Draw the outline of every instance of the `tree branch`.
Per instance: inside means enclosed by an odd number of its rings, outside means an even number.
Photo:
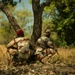
[[[9,8],[6,6],[1,2],[0,3],[0,9],[4,12],[8,19],[11,24],[16,32],[16,33],[20,30],[22,30],[19,25],[18,25],[16,20],[12,14]]]
[[[46,2],[43,2],[41,5],[41,9],[44,9],[45,6],[49,6],[51,2],[51,0],[46,0]]]

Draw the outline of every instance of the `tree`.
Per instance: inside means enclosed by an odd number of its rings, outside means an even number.
[[[14,6],[18,3],[15,1],[14,3],[14,0],[2,0],[2,2],[5,6],[6,5],[10,4]],[[20,3],[20,0],[19,1]]]
[[[33,25],[33,33],[32,33],[31,40],[33,42],[33,45],[40,36],[41,36],[41,31],[42,31],[42,13],[43,13],[43,10],[45,6],[47,6],[50,5],[51,1],[50,0],[46,0],[46,2],[43,2],[42,4],[40,4],[40,0],[32,0],[33,15],[34,14],[34,25]],[[8,0],[2,0],[3,3],[0,3],[0,8],[6,15],[9,20],[9,21],[15,30],[16,32],[20,29],[21,29],[17,23],[11,12],[10,11],[4,4],[8,4],[9,3],[13,5],[14,3],[13,2],[15,1],[11,0],[8,1]],[[21,0],[19,0],[20,2]],[[4,4],[3,3],[4,3]]]
[[[60,44],[58,45],[66,45],[64,44],[69,45],[70,45],[75,43],[75,24],[74,26],[75,22],[75,0],[70,0],[72,1],[68,0],[60,0],[62,1],[58,0],[56,1],[54,0],[53,0],[50,5],[50,7],[46,7],[44,12],[45,14],[45,19],[46,17],[48,22],[49,17],[52,18],[51,22],[52,22],[54,26],[53,29],[56,33],[57,31],[58,36],[58,40],[56,41]]]
[[[40,36],[41,36],[42,26],[42,17],[43,11],[45,6],[49,6],[51,2],[51,0],[46,0],[46,2],[44,2],[41,4],[40,5],[40,0],[32,0],[32,5],[34,17],[34,19],[33,32],[31,37],[31,41],[32,41],[34,45],[35,43]]]
[[[55,22],[57,26],[56,27],[58,28],[56,28],[58,32],[58,36],[60,37],[63,36],[61,37],[65,36],[64,37],[63,41],[64,39],[67,44],[68,45],[74,44],[75,42],[75,24],[74,26],[75,22],[75,15],[74,17],[75,13],[75,0],[70,0],[72,1],[68,0],[64,1],[66,0],[63,0],[59,1],[61,0],[59,0],[55,2],[55,7],[56,5],[57,10],[59,13],[58,18],[53,21]],[[58,23],[58,21],[59,21],[59,22]],[[70,36],[69,37],[69,35],[70,35]]]
[[[8,7],[1,2],[0,3],[0,8],[6,15],[9,21],[13,27],[17,34],[19,30],[21,30],[20,26],[18,25],[16,20],[13,16]],[[24,36],[24,32],[23,35],[21,36]],[[3,0],[3,1],[4,1],[5,0]]]
[[[25,37],[30,38],[31,36],[32,29],[30,25],[28,26],[28,23],[30,23],[32,21],[32,19],[29,19],[30,17],[32,17],[32,13],[30,11],[24,10],[24,9],[20,11],[19,10],[15,10],[16,7],[13,7],[11,5],[8,5],[9,9],[11,9],[12,14],[14,15],[15,19],[16,19],[22,30],[24,31],[24,35],[25,35]],[[14,29],[8,20],[3,12],[0,11],[0,39],[1,41],[0,41],[0,44],[6,44],[16,37],[16,32],[14,31]],[[13,11],[15,10],[15,12],[12,12]],[[17,14],[17,13],[19,13]],[[7,37],[6,37],[7,36]],[[6,38],[5,37],[6,37]]]
[[[50,24],[54,25],[53,30],[57,32],[59,39],[61,40],[61,42],[61,44],[63,39],[64,41],[65,40],[67,43],[67,44],[71,44],[75,42],[74,40],[75,36],[74,33],[75,35],[75,24],[74,26],[75,22],[75,0],[55,0],[57,1],[53,0],[45,0],[43,3],[43,0],[36,0],[32,0],[32,6],[34,19],[33,32],[31,37],[31,41],[32,41],[34,45],[36,41],[41,35],[42,27],[42,15],[45,7],[48,6],[52,5],[51,6],[50,8],[45,8],[48,10],[45,10],[49,13],[45,13],[44,11],[44,13],[51,17],[51,22],[49,21],[50,19],[48,20],[49,17],[47,17],[47,21],[48,23],[46,24],[52,25]],[[2,2],[0,4],[0,8],[6,15],[9,21],[14,28],[14,29],[16,32],[20,29],[21,29],[17,23],[15,18],[14,18],[12,14],[6,5],[8,4],[12,4],[10,5],[14,6],[18,3],[13,1],[15,0],[2,0]],[[18,1],[21,2],[21,0]],[[62,38],[63,36],[64,36],[64,38]],[[42,3],[40,2],[42,1]],[[72,36],[69,36],[70,35]]]

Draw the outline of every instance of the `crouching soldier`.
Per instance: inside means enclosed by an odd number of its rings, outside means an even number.
[[[27,60],[34,52],[32,49],[30,42],[30,40],[24,37],[21,37],[17,38],[13,40],[9,43],[7,45],[7,51],[9,55],[9,59],[7,60],[11,60],[10,59],[15,62],[19,62],[23,63],[23,61],[26,62],[24,61],[28,61]]]
[[[45,63],[46,59],[44,62],[44,59],[47,55],[48,57],[48,58],[53,56],[56,52],[58,50],[55,49],[53,44],[50,38],[50,33],[51,35],[50,29],[47,29],[44,31],[44,35],[37,40],[36,45],[36,52],[35,53],[36,59],[44,63]]]

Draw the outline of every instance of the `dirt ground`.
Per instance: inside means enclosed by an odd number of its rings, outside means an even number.
[[[10,65],[9,67],[7,64],[7,58],[6,47],[4,45],[0,45],[0,75],[75,75],[75,59],[74,61],[75,57],[75,48],[70,49],[60,48],[58,49],[59,55],[55,54],[52,58],[50,58],[46,64],[42,64],[41,62],[37,61],[35,63],[28,65],[21,65],[15,66],[17,67]]]

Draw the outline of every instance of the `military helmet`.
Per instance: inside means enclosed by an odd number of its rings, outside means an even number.
[[[46,29],[44,32],[45,37],[46,36],[49,36],[51,33],[50,29]]]
[[[46,29],[45,32],[46,33],[50,33],[50,29]]]

